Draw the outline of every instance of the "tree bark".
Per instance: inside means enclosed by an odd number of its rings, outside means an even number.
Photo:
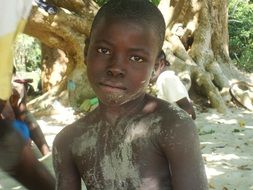
[[[44,44],[42,49],[43,59],[42,76],[43,92],[49,91],[50,96],[58,96],[62,91],[67,90],[67,85],[69,81],[74,82],[76,87],[76,88],[70,92],[74,95],[69,96],[71,106],[78,107],[84,99],[94,96],[92,89],[90,87],[85,74],[86,70],[83,52],[84,52],[85,40],[89,34],[91,24],[98,7],[93,1],[62,0],[64,1],[49,1],[59,8],[56,15],[50,15],[45,11],[34,5],[25,30],[25,33],[37,38]],[[54,79],[56,75],[59,79]]]

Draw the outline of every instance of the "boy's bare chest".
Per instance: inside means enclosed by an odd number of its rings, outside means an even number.
[[[140,189],[142,179],[146,170],[150,170],[151,163],[153,159],[162,159],[157,153],[157,151],[153,141],[153,130],[148,127],[144,122],[130,122],[121,123],[115,128],[99,123],[93,126],[88,131],[81,135],[74,141],[73,150],[74,159],[81,175],[86,185],[92,189],[127,189]]]
[[[129,184],[124,183],[129,183],[132,185],[136,186],[140,183],[139,180],[139,172],[136,168],[136,164],[133,159],[136,154],[134,148],[134,144],[130,136],[127,128],[127,124],[117,126],[122,128],[114,128],[110,126],[106,125],[99,124],[93,126],[93,129],[89,130],[78,138],[74,143],[75,143],[73,150],[73,155],[75,155],[75,160],[81,174],[87,186],[93,187],[95,189],[94,185],[97,186],[97,189],[119,189],[119,187],[129,186]]]

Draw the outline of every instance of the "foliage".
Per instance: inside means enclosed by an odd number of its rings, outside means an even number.
[[[101,6],[109,0],[95,0],[96,3],[100,6]],[[160,1],[161,0],[149,0],[152,2],[156,5],[158,5]]]
[[[245,0],[231,0],[229,3],[229,21],[228,25],[229,29],[229,33],[230,39],[229,38],[230,46],[229,44],[230,54],[231,58],[237,60],[237,65],[241,68],[245,69],[247,71],[252,72],[253,70],[253,62],[252,64],[253,56],[253,1]]]
[[[151,0],[151,2],[155,4],[157,7],[160,2],[160,0]]]
[[[101,6],[109,0],[95,0],[96,3],[100,6]]]
[[[41,51],[40,44],[38,40],[34,38],[24,34],[20,34],[17,38],[15,45],[15,54],[14,56],[15,64],[17,68],[17,70],[33,71],[38,69],[40,65],[41,61]]]

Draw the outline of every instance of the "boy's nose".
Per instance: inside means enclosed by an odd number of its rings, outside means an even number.
[[[113,56],[111,60],[110,59],[110,64],[107,69],[106,74],[109,76],[114,77],[118,77],[123,78],[125,75],[125,71],[126,73],[124,66],[125,66],[124,61],[124,59],[122,57],[118,56]]]
[[[109,67],[111,68],[108,68],[106,72],[107,76],[113,77],[117,77],[122,78],[125,76],[125,71],[121,70],[123,69],[113,67]]]

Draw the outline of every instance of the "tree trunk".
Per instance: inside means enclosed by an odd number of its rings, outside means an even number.
[[[51,48],[43,44],[41,49],[42,51],[42,63],[41,72],[42,72],[41,76],[42,92],[44,93],[50,90],[55,86],[59,87],[61,83],[64,79],[66,75],[67,70],[72,70],[71,67],[72,65],[68,63],[68,59],[66,58],[66,54],[61,50],[59,49]]]
[[[75,84],[75,89],[72,89],[68,92],[69,102],[71,106],[78,107],[84,99],[93,97],[94,93],[90,87],[85,74],[86,70],[84,62],[84,42],[89,33],[90,27],[95,13],[98,7],[93,1],[83,1],[70,0],[66,1],[51,1],[54,5],[58,7],[58,11],[56,15],[51,15],[36,6],[33,7],[25,31],[25,33],[38,38],[43,43],[42,50],[43,59],[42,66],[42,80],[43,92],[47,94],[32,102],[35,102],[45,109],[53,103],[45,100],[50,96],[58,96],[65,91],[68,90],[67,85],[70,81]],[[55,100],[55,97],[50,100]]]
[[[228,48],[228,29],[227,22],[228,16],[227,1],[219,0],[161,0],[159,7],[164,14],[167,26],[166,38],[167,42],[165,48],[169,60],[172,65],[172,69],[176,71],[183,81],[185,80],[192,83],[192,87],[199,94],[205,95],[208,99],[212,107],[216,108],[220,112],[226,112],[226,106],[225,102],[227,97],[230,83],[227,75],[222,68],[224,67],[228,68],[230,63]],[[171,10],[170,15],[165,11]]]

